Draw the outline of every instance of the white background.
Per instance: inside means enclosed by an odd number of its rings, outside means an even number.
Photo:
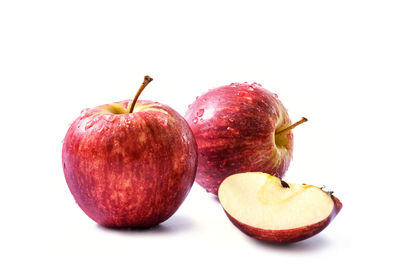
[[[399,109],[397,93],[400,89],[400,7],[398,1],[111,1],[15,1],[0,1],[0,96],[1,103],[0,160],[0,266],[7,266],[193,266],[221,264],[239,266],[306,266],[335,266],[373,264],[398,265],[399,173]],[[116,231],[100,227],[86,216],[75,203],[65,183],[61,165],[61,143],[70,122],[74,120],[81,109],[133,97],[145,74],[151,75],[155,79],[140,97],[168,104],[182,114],[193,100],[208,89],[233,82],[256,81],[277,94],[287,108],[293,122],[305,115],[310,121],[295,130],[294,158],[286,177],[287,181],[327,186],[344,204],[342,211],[325,231],[311,239],[291,245],[279,246],[259,242],[244,235],[229,222],[215,199],[196,184],[176,214],[158,227],[145,231]]]

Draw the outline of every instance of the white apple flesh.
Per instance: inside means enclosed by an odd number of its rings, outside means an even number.
[[[255,238],[275,243],[285,243],[294,242],[306,239],[322,231],[334,218],[340,210],[342,206],[341,202],[329,192],[325,192],[320,188],[311,185],[286,183],[278,178],[265,173],[257,172],[237,174],[230,176],[223,181],[219,189],[218,194],[220,202],[229,218],[241,231]]]

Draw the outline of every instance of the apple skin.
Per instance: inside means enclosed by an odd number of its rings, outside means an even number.
[[[224,210],[227,216],[234,225],[241,231],[249,236],[263,241],[267,241],[271,243],[291,243],[301,241],[311,237],[317,234],[327,227],[330,223],[336,216],[342,208],[342,204],[339,199],[332,195],[331,197],[334,203],[334,205],[331,214],[326,218],[320,222],[305,226],[292,229],[278,230],[268,230],[255,227],[242,223],[237,220]]]
[[[212,194],[217,195],[219,186],[225,178],[235,173],[252,172],[265,172],[277,177],[282,178],[288,168],[292,158],[293,144],[293,136],[291,131],[279,138],[282,145],[278,147],[275,142],[275,131],[286,128],[291,124],[287,111],[275,94],[263,88],[260,84],[234,83],[210,90],[195,100],[189,107],[185,116],[196,138],[199,154],[196,182]]]
[[[186,121],[178,113],[168,106],[156,102],[146,101],[138,101],[135,106],[135,112],[128,114],[113,114],[104,110],[110,105],[105,105],[82,111],[81,115],[72,123],[64,139],[62,151],[62,161],[65,178],[69,188],[78,205],[92,219],[105,227],[131,227],[146,228],[154,226],[168,219],[178,208],[184,200],[193,185],[197,164],[197,147],[195,139]],[[116,103],[128,108],[129,100]]]

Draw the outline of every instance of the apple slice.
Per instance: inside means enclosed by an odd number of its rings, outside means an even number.
[[[236,227],[246,234],[257,239],[263,240],[275,243],[287,243],[300,241],[308,238],[322,231],[334,218],[342,207],[342,203],[330,192],[326,192],[315,186],[303,184],[293,184],[282,181],[278,178],[265,173],[257,172],[249,172],[231,175],[224,180],[219,188],[218,195],[220,202],[228,217]]]

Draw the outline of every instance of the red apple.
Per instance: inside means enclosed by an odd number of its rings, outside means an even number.
[[[228,176],[236,173],[257,171],[266,172],[281,178],[287,170],[292,159],[293,141],[292,128],[306,120],[305,118],[292,126],[286,109],[276,95],[263,88],[259,84],[233,83],[209,91],[196,99],[189,107],[185,116],[196,138],[199,154],[198,167],[196,177],[196,181],[209,192],[216,194],[220,183]]]
[[[178,208],[184,200],[193,184],[197,163],[197,146],[190,128],[184,118],[171,108],[158,102],[146,101],[137,101],[139,94],[152,79],[146,76],[143,84],[132,103],[127,100],[86,110],[72,123],[65,137],[62,152],[62,160],[65,177],[70,190],[76,201],[83,211],[91,218],[99,224],[110,227],[150,227],[158,224],[168,219]]]
[[[265,173],[255,172],[251,173],[243,173],[230,176],[223,181],[219,188],[218,196],[221,204],[232,223],[243,232],[248,235],[257,239],[275,243],[285,243],[301,241],[315,235],[323,230],[335,217],[342,207],[342,203],[330,192],[326,192],[319,188],[311,185],[286,183],[278,178]]]

